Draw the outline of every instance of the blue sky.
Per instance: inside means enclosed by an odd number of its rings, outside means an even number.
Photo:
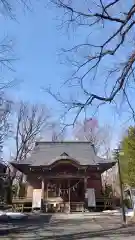
[[[45,97],[45,93],[42,93],[41,88],[42,86],[47,87],[51,84],[56,88],[60,82],[60,77],[61,79],[64,72],[64,65],[62,68],[58,62],[57,55],[57,50],[62,46],[62,42],[66,42],[66,37],[56,30],[56,22],[52,19],[53,17],[49,10],[44,8],[42,4],[34,3],[32,12],[28,11],[25,13],[22,11],[17,11],[17,15],[16,17],[18,22],[13,21],[5,19],[3,26],[3,32],[1,30],[1,38],[3,38],[3,33],[9,38],[13,39],[13,41],[15,56],[19,59],[14,62],[13,67],[15,70],[15,72],[5,72],[9,78],[15,77],[22,82],[11,91],[15,94],[15,97],[35,102],[39,101],[44,102],[49,99]],[[49,104],[49,102],[46,103]]]
[[[42,87],[47,88],[50,84],[55,92],[62,84],[63,80],[67,79],[71,71],[69,67],[63,64],[61,64],[58,55],[59,51],[62,47],[69,48],[73,44],[82,40],[83,40],[83,32],[78,33],[74,36],[66,33],[64,29],[58,31],[58,27],[59,21],[55,18],[60,15],[57,9],[53,8],[45,8],[42,2],[34,0],[32,2],[32,11],[22,11],[21,7],[16,9],[16,17],[17,21],[13,21],[7,17],[0,16],[1,18],[1,25],[0,38],[12,39],[13,43],[14,54],[17,59],[13,64],[14,71],[8,71],[7,69],[1,70],[3,71],[4,79],[7,80],[14,78],[18,79],[20,83],[8,92],[9,96],[15,100],[23,99],[27,101],[34,102],[40,102],[46,104],[48,107],[53,109],[55,115],[58,116],[61,111],[61,108],[55,100],[48,95],[41,89]],[[115,115],[115,110],[109,106],[101,108],[97,115],[100,124],[102,125],[108,123],[114,126],[116,131],[120,129],[121,123]],[[89,113],[87,117],[91,117],[91,113]],[[114,142],[118,138],[115,135]]]

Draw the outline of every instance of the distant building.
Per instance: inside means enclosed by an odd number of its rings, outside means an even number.
[[[50,211],[50,209],[57,211],[65,211],[67,205],[70,211],[80,211],[78,206],[87,207],[97,207],[99,200],[103,199],[102,193],[102,189],[101,174],[105,171],[113,166],[116,163],[96,156],[95,152],[92,146],[87,142],[36,142],[35,147],[30,157],[22,162],[13,162],[11,163],[14,167],[27,176],[27,185],[26,194],[25,198],[30,200],[33,204],[34,199],[36,199],[36,193],[39,203],[39,207],[41,201],[41,207],[46,211]],[[90,201],[96,202],[91,204]]]

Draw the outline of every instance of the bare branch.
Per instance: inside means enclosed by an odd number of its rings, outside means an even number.
[[[15,15],[16,9],[19,5],[20,4],[22,4],[23,7],[30,10],[30,0],[20,0],[13,2],[15,1],[7,0],[0,0],[0,12],[4,15],[6,15],[10,17],[11,19],[15,20],[16,18],[16,13]]]
[[[135,14],[135,4],[130,2],[128,5],[124,6],[124,10],[122,12],[123,0],[118,0],[106,1],[102,0],[88,1],[87,6],[83,0],[79,5],[77,1],[57,0],[49,0],[52,2],[59,8],[63,10],[64,15],[63,16],[62,21],[69,25],[74,24],[78,27],[77,32],[84,28],[84,42],[79,43],[68,49],[62,49],[63,53],[71,64],[73,71],[70,78],[66,81],[64,81],[64,87],[66,87],[69,82],[74,87],[74,81],[77,81],[81,97],[75,97],[76,88],[74,88],[73,99],[70,93],[66,94],[71,98],[66,99],[62,95],[62,90],[58,94],[53,92],[49,89],[48,93],[65,106],[70,113],[74,109],[76,109],[75,119],[73,123],[74,124],[81,112],[88,107],[93,106],[98,106],[107,103],[116,104],[118,96],[122,95],[124,90],[127,94],[126,88],[133,87],[134,81],[135,58],[134,43],[134,30],[135,22],[134,18]],[[129,108],[131,109],[130,103],[128,100],[127,95],[125,95],[125,100],[128,104]],[[100,91],[95,90],[99,84],[101,87]],[[70,54],[72,58],[68,58]]]
[[[65,140],[66,132],[66,128],[60,126],[60,123],[54,122],[53,121],[50,125],[51,137],[51,141],[54,142],[60,141],[61,142]]]

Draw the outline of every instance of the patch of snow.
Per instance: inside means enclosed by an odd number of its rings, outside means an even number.
[[[21,219],[27,216],[27,215],[22,213],[16,212],[8,212],[0,211],[0,219],[7,218],[7,217],[11,219]]]
[[[135,216],[134,215],[134,211],[131,209],[132,210],[128,210],[126,213],[126,216],[131,217]]]
[[[16,212],[6,212],[6,216],[7,216],[12,219],[21,219],[25,217],[26,217],[26,215],[22,213]]]
[[[123,213],[119,212],[115,212],[117,213],[113,213],[113,215],[118,216],[119,216]]]
[[[105,210],[101,212],[105,213],[118,213],[120,211],[118,210]]]
[[[128,217],[133,217],[134,213],[133,209],[129,209],[125,208],[125,215]],[[113,215],[122,215],[122,209],[121,209],[118,211],[113,213]]]
[[[0,211],[0,216],[5,216],[5,212],[4,211]]]
[[[0,221],[4,221],[8,219],[8,215],[7,217],[4,211],[0,211]]]

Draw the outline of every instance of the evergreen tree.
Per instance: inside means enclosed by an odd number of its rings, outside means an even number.
[[[125,136],[121,144],[122,145],[122,149],[124,154],[120,155],[120,164],[121,168],[122,178],[123,183],[128,184],[133,187],[135,187],[135,127],[131,127],[128,129],[128,133],[127,136]]]

